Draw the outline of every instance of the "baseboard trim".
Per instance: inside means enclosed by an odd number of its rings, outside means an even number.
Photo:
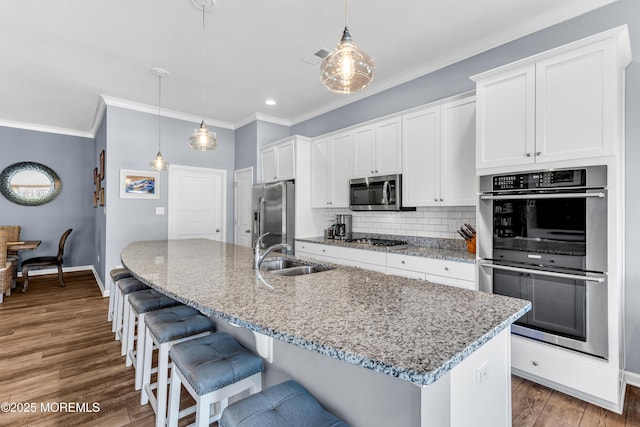
[[[632,372],[626,371],[625,372],[625,380],[627,384],[636,387],[640,388],[640,374]]]

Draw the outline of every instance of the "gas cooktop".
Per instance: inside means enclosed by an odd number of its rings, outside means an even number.
[[[406,241],[385,239],[365,238],[360,238],[358,239],[348,239],[344,241],[347,242],[377,246],[391,246],[395,247],[400,246],[405,246],[408,244]]]

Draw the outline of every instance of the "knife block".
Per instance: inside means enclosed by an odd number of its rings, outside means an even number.
[[[466,240],[467,245],[468,253],[472,254],[476,254],[476,236],[474,235],[472,239],[468,240]]]

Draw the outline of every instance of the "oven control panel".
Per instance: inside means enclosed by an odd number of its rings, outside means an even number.
[[[501,175],[493,177],[493,191],[508,190],[518,190],[565,187],[576,187],[585,185],[586,169],[576,169],[574,170],[557,170],[518,174]]]

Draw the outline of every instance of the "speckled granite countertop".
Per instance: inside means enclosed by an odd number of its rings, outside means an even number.
[[[329,239],[322,237],[308,237],[304,238],[295,238],[296,241],[306,242],[330,245],[347,247],[366,250],[379,251],[398,254],[431,258],[453,261],[472,263],[476,263],[476,255],[468,253],[467,249],[443,248],[439,248],[419,246],[410,244],[406,247],[398,248],[392,246],[388,247],[368,245],[336,239]]]
[[[342,266],[335,265],[335,269],[303,276],[285,277],[266,272],[257,272],[252,267],[252,253],[249,248],[202,239],[135,242],[124,248],[121,254],[122,263],[141,281],[205,313],[286,342],[331,357],[421,385],[431,384],[530,309],[529,301],[521,300]]]

